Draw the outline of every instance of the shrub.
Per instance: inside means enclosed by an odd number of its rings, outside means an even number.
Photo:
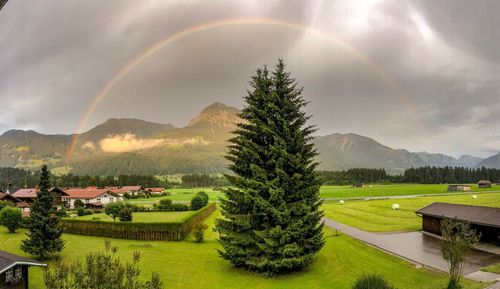
[[[8,229],[10,233],[15,233],[15,231],[21,227],[22,219],[22,214],[20,210],[14,207],[9,206],[5,206],[0,212],[0,223]]]
[[[4,200],[0,200],[0,212],[4,207],[11,206],[13,207],[14,205],[12,202]]]
[[[128,207],[123,207],[118,213],[119,220],[123,222],[131,222],[132,220],[132,215],[133,211],[132,209]]]
[[[68,215],[66,209],[63,207],[61,207],[58,211],[57,209],[56,215],[61,218],[63,217],[67,217]]]
[[[163,199],[161,200],[160,201],[158,206],[157,204],[157,209],[161,211],[167,211],[171,210],[172,204],[172,200],[170,199]]]
[[[383,276],[377,275],[364,275],[359,278],[356,282],[353,287],[353,289],[396,289],[388,283]]]
[[[189,211],[189,206],[185,204],[176,203],[171,205],[170,211]]]
[[[199,243],[203,242],[204,238],[204,232],[207,228],[207,225],[204,224],[200,222],[194,226],[194,230],[193,232],[195,239],[196,242]]]
[[[108,215],[113,218],[114,222],[118,216],[120,211],[124,208],[124,204],[121,202],[111,202],[113,203],[109,203],[106,205],[104,210],[106,215]]]
[[[103,210],[101,209],[96,209],[92,212],[94,212],[94,214],[99,214],[103,212]]]
[[[83,216],[85,215],[85,211],[84,207],[77,207],[76,210],[77,215],[79,216]]]
[[[87,209],[84,210],[84,215],[92,215],[93,213],[91,210]]]
[[[84,207],[84,204],[82,200],[78,199],[77,198],[74,202],[74,207],[77,208]]]
[[[208,195],[204,192],[198,192],[191,200],[191,209],[194,210],[198,210],[204,207],[208,204],[208,199],[209,199]]]

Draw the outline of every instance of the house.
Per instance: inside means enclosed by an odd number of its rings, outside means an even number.
[[[492,182],[489,180],[480,180],[478,183],[478,188],[491,188],[492,186]]]
[[[415,212],[417,215],[422,216],[422,228],[424,232],[431,233],[437,235],[441,235],[441,222],[443,218],[455,218],[459,220],[465,221],[470,223],[472,229],[481,234],[481,240],[498,242],[500,235],[500,208],[477,206],[442,203],[437,202],[429,205]]]
[[[470,185],[458,184],[450,184],[448,187],[448,191],[463,191],[463,192],[467,191],[471,191],[471,187]]]
[[[106,189],[88,188],[83,189],[79,188],[75,188],[66,190],[67,196],[62,197],[63,201],[67,203],[70,210],[75,208],[74,204],[77,199],[80,199],[84,203],[87,208],[101,208],[108,203],[122,200],[121,196],[117,194]]]
[[[15,197],[10,194],[4,193],[0,193],[0,201],[8,201],[12,203],[14,205],[19,208],[23,211],[23,213],[25,212],[26,208],[30,208],[29,207],[29,204]],[[27,210],[29,214],[29,209]]]
[[[39,192],[39,188],[23,188],[10,195],[29,205],[24,207],[24,212],[29,212],[29,207],[33,203]],[[57,187],[54,187],[48,190],[54,195],[54,207],[58,208],[58,209],[66,205],[66,201],[63,201],[63,196],[67,196],[67,193],[63,190]]]
[[[0,288],[6,288],[25,289],[29,288],[29,272],[28,267],[33,266],[45,267],[46,264],[27,258],[8,253],[4,251],[0,251]]]
[[[106,188],[107,189],[110,191],[119,195],[122,196],[127,193],[128,194],[132,195],[143,194],[145,193],[145,188],[141,186],[125,186],[118,188],[114,189]]]
[[[164,192],[164,188],[146,188],[145,191],[148,192],[153,195],[158,194],[162,194]]]
[[[356,183],[351,186],[354,188],[360,188],[364,187],[364,183]]]

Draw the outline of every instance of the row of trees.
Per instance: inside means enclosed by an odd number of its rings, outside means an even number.
[[[188,174],[181,177],[181,185],[184,187],[207,187],[216,186],[214,187],[227,186],[229,183],[225,177],[216,175],[204,174]]]
[[[394,179],[383,169],[355,168],[357,169],[351,169],[339,171],[320,171],[319,174],[321,180],[323,184],[328,185],[347,185],[355,183],[379,183],[390,182]]]
[[[482,179],[494,181],[500,180],[500,169],[484,168],[448,167],[422,167],[418,168],[406,169],[400,181],[407,183],[424,183],[428,184],[451,183],[475,183]]]

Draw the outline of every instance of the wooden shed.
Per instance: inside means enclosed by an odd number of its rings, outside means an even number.
[[[422,231],[438,235],[441,235],[441,220],[444,218],[455,218],[459,220],[465,221],[470,223],[472,228],[481,234],[481,241],[489,241],[500,242],[500,208],[489,207],[442,203],[437,202],[427,206],[417,211],[416,214],[422,216]]]
[[[491,188],[492,186],[492,182],[489,180],[480,180],[478,183],[478,188]]]
[[[460,184],[450,184],[448,187],[448,191],[471,191],[471,187],[470,185]]]

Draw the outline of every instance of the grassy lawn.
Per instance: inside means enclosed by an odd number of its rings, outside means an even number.
[[[437,196],[423,197],[403,199],[359,201],[346,201],[344,205],[341,205],[337,202],[325,203],[323,207],[326,217],[334,219],[345,224],[369,231],[413,231],[421,229],[421,218],[415,215],[415,211],[434,202],[444,202],[487,206],[500,207],[500,193],[491,193],[489,194],[479,194],[477,199],[473,199],[471,195]],[[391,206],[395,203],[400,204],[400,210],[392,210]]]
[[[137,250],[141,252],[141,268],[143,277],[149,277],[152,271],[159,272],[167,289],[227,288],[257,288],[261,289],[286,288],[325,288],[350,289],[355,279],[364,273],[373,273],[382,274],[399,289],[445,289],[447,282],[447,275],[422,269],[418,269],[404,261],[368,246],[345,235],[335,236],[332,230],[325,229],[326,244],[311,267],[303,272],[277,278],[267,278],[260,275],[233,268],[230,264],[219,257],[216,250],[219,246],[216,240],[216,234],[209,228],[206,235],[206,241],[200,245],[189,240],[181,242],[150,242],[113,239],[112,243],[120,248],[117,253],[122,260],[131,260],[132,253]],[[83,257],[88,251],[102,248],[104,242],[103,238],[65,234],[66,247],[60,256],[63,260],[72,260]],[[0,249],[23,255],[19,248],[19,241],[25,238],[24,230],[14,234],[8,234],[4,228],[0,226]],[[33,288],[44,288],[41,268],[31,268],[30,283]],[[486,285],[464,280],[464,289],[483,289]],[[205,221],[212,228],[217,212]]]
[[[393,185],[370,185],[360,188],[353,188],[349,186],[322,186],[320,191],[323,198],[358,198],[367,197],[386,196],[409,195],[438,194],[443,194],[450,193],[447,191],[448,185],[444,184],[397,184]],[[479,189],[475,183],[471,186],[472,192],[500,191],[500,186],[493,186],[492,188],[484,189]]]
[[[185,211],[181,212],[133,212],[133,218],[132,222],[179,222],[192,215],[196,211]],[[74,218],[80,220],[92,220],[99,217],[99,221],[104,221],[113,222],[113,219],[109,216],[103,213],[88,215]]]
[[[447,191],[448,185],[440,185],[410,184],[399,184],[395,185],[378,185],[366,186],[362,188],[353,188],[350,186],[321,186],[320,193],[323,198],[356,198],[407,195],[436,194],[443,194],[450,193]],[[189,202],[194,195],[198,192],[203,191],[209,195],[210,201],[216,201],[225,195],[221,192],[215,191],[210,187],[204,187],[202,188],[179,188],[167,189],[166,191],[171,193],[171,196],[163,197],[158,197],[146,199],[134,199],[126,201],[134,204],[151,205],[155,203],[159,203],[160,199],[168,198],[178,202]],[[500,186],[494,186],[489,189],[478,189],[474,183],[471,188],[475,192],[500,191]]]

